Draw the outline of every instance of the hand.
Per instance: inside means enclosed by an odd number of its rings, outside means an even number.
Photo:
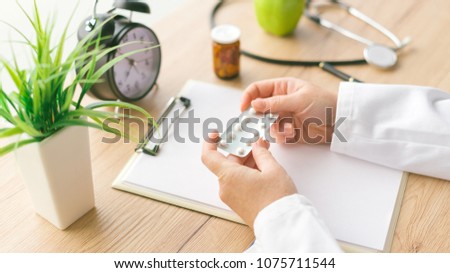
[[[219,193],[221,200],[229,206],[234,211],[252,228],[257,214],[264,208],[273,202],[285,196],[293,194],[297,192],[296,187],[287,173],[277,162],[268,150],[269,143],[261,140],[253,144],[253,148],[251,154],[245,158],[241,158],[231,155],[227,157],[217,151],[217,146],[214,140],[218,140],[218,134],[214,133],[209,136],[211,141],[205,142],[203,146],[202,157],[203,162],[219,179],[220,192]]]
[[[332,136],[334,129],[335,112],[337,101],[337,92],[328,91],[303,80],[292,78],[281,78],[262,81],[251,84],[245,91],[242,98],[241,107],[241,112],[251,105],[257,112],[266,112],[270,111],[280,115],[278,122],[273,125],[271,129],[271,136],[275,138],[279,143],[295,143],[300,142],[314,144],[331,142]]]

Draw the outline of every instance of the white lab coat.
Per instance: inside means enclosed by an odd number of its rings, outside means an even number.
[[[404,171],[450,180],[450,94],[433,88],[401,85],[390,85],[347,83],[341,83],[338,97],[336,121],[343,117],[347,118],[337,129],[345,138],[347,142],[340,141],[335,133],[331,145],[331,151],[358,158]],[[254,229],[256,239],[253,245],[249,248],[247,252],[341,252],[340,248],[310,202],[300,194],[295,194],[281,199],[269,205],[260,212],[255,220]]]

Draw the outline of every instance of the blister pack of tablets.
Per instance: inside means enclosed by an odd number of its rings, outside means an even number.
[[[220,137],[218,144],[218,148],[228,153],[241,157],[246,157],[252,149],[252,144],[261,138],[266,139],[270,138],[270,127],[274,124],[278,117],[278,114],[268,113],[258,113],[251,107],[241,113],[239,117],[234,120]]]

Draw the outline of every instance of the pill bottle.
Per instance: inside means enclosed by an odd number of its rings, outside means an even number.
[[[240,37],[241,33],[239,28],[235,26],[231,25],[220,25],[213,28],[211,32],[211,36],[213,43],[213,63],[214,71],[217,76],[222,79],[231,79],[236,77],[239,75],[240,67]]]

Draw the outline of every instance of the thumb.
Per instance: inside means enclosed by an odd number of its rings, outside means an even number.
[[[268,149],[269,144],[264,143],[266,142],[261,139],[260,139],[255,143],[253,145],[252,150],[252,154],[255,161],[256,165],[260,171],[263,171],[274,167],[279,165],[277,161],[275,159],[272,154]]]
[[[255,99],[252,103],[252,107],[258,112],[267,112],[269,111],[274,113],[285,112],[295,112],[298,108],[298,103],[293,95],[295,94],[291,94],[287,95],[281,95],[265,98],[259,98]]]

